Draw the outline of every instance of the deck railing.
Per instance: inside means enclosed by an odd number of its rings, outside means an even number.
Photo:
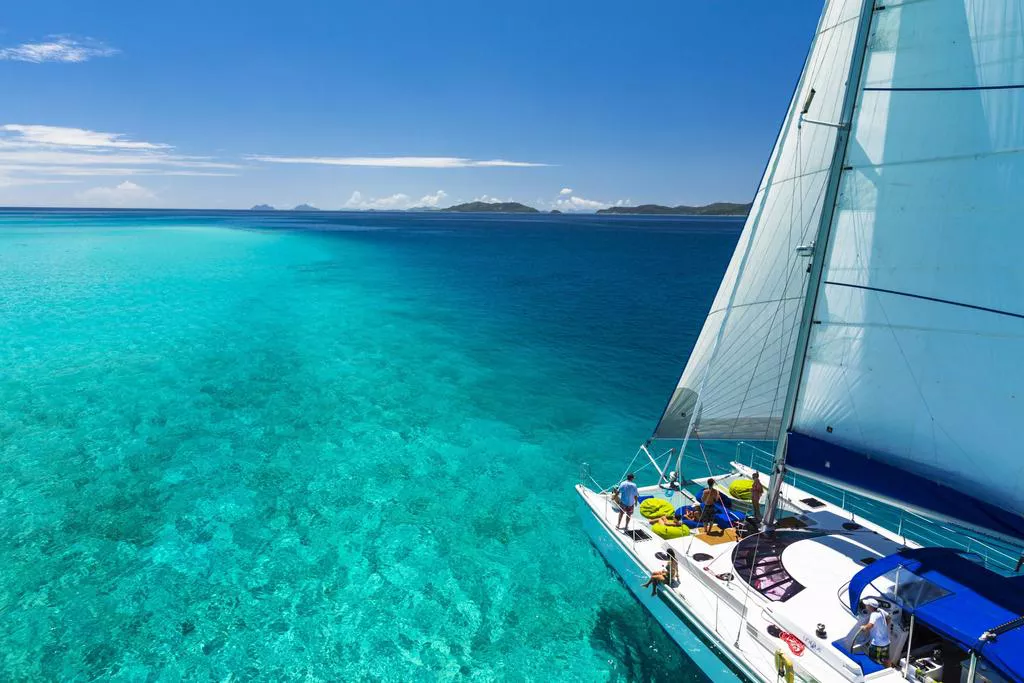
[[[840,488],[806,477],[788,473],[785,482],[819,497],[853,514],[857,515],[921,545],[959,548],[967,552],[976,554],[987,568],[1003,573],[1014,574],[1020,557],[1020,550],[975,536],[968,530],[939,522],[917,514],[846,491]],[[736,446],[735,461],[764,473],[771,473],[775,455],[749,442],[739,442]]]

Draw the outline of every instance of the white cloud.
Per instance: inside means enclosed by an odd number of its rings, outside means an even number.
[[[618,199],[614,204],[603,201],[593,200],[573,195],[574,189],[565,187],[560,190],[558,196],[550,204],[551,208],[566,212],[587,212],[607,208],[610,206],[624,206],[632,204],[630,199]]]
[[[246,159],[268,163],[293,164],[307,164],[348,166],[406,168],[456,168],[479,167],[541,167],[550,165],[543,163],[512,161],[500,159],[490,160],[478,160],[456,157],[431,157],[409,156],[374,157],[326,157],[320,156],[302,157],[250,155]]]
[[[608,203],[595,200],[591,200],[576,196],[569,196],[571,197],[557,199],[553,204],[554,208],[563,211],[593,211],[609,207]]]
[[[510,198],[508,199],[504,199],[490,196],[485,194],[485,195],[480,196],[473,199],[472,202],[495,203],[508,203],[514,201]]]
[[[76,63],[84,62],[95,57],[104,57],[118,54],[118,50],[92,39],[77,40],[68,36],[55,35],[46,37],[45,42],[28,43],[6,48],[0,48],[0,60],[8,60],[35,63],[53,62]]]
[[[176,154],[171,145],[130,139],[125,134],[95,131],[82,128],[19,124],[2,124],[0,128],[0,174],[26,181],[41,182],[63,177],[144,175],[209,176],[234,175],[233,171],[239,168],[238,164],[222,162],[205,157]]]
[[[437,192],[431,195],[426,195],[421,197],[417,205],[427,207],[439,207],[443,201],[447,198],[447,194],[442,190],[438,190]]]
[[[94,187],[83,191],[76,194],[76,198],[83,203],[103,207],[134,207],[151,205],[157,199],[157,195],[152,191],[131,181],[125,181],[113,187]]]
[[[354,191],[348,201],[344,204],[345,208],[364,210],[372,209],[377,210],[403,210],[418,207],[439,207],[448,196],[442,189],[437,192],[423,196],[417,200],[404,193],[397,193],[389,196],[374,198],[364,197],[360,191]]]
[[[169,149],[170,145],[165,144],[125,140],[125,134],[100,132],[77,128],[42,125],[6,124],[0,126],[0,130],[16,134],[11,144],[29,145],[47,145],[73,147],[93,147],[127,149]]]
[[[408,195],[401,193],[397,193],[386,197],[376,198],[365,198],[360,191],[354,191],[351,197],[344,205],[346,208],[359,209],[363,210],[367,209],[388,210],[403,209],[411,206],[411,199]]]

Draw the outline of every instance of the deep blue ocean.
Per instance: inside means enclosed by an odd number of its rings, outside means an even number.
[[[584,460],[602,484],[614,481],[653,427],[695,340],[741,228],[739,219],[470,214],[28,211],[0,210],[0,680],[699,681],[703,676],[635,602],[592,549],[576,520],[574,487]]]

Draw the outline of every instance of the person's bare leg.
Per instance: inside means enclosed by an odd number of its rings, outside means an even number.
[[[618,518],[616,525],[616,529],[617,529],[621,526],[623,514],[624,514],[624,512],[620,507]]]

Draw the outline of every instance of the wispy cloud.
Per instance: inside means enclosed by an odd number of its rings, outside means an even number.
[[[544,167],[550,165],[545,163],[514,161],[501,159],[485,160],[475,160],[467,158],[455,157],[392,156],[384,157],[369,157],[279,156],[249,155],[247,159],[268,163],[291,164],[309,164],[343,166],[406,168],[436,168],[499,167]]]
[[[67,183],[74,182],[69,180],[38,178],[25,178],[13,177],[0,173],[0,189],[5,188],[37,185]]]
[[[125,149],[170,149],[167,144],[128,140],[125,134],[98,132],[85,129],[42,125],[6,124],[0,126],[1,131],[16,134],[13,143],[25,145],[47,145],[77,147],[95,147]]]
[[[0,48],[0,60],[7,60],[34,63],[56,62],[77,63],[84,62],[96,57],[105,57],[117,54],[118,50],[102,43],[88,38],[79,40],[69,36],[59,35],[52,35],[39,42],[30,42],[10,47]]]
[[[61,178],[73,178],[87,176],[127,176],[139,175],[214,176],[233,175],[239,165],[205,157],[177,154],[169,144],[136,140],[125,134],[89,130],[80,128],[21,124],[2,124],[0,128],[0,176],[34,183]]]
[[[574,192],[571,188],[562,188],[559,193],[559,194],[564,196],[569,195],[570,195]]]

